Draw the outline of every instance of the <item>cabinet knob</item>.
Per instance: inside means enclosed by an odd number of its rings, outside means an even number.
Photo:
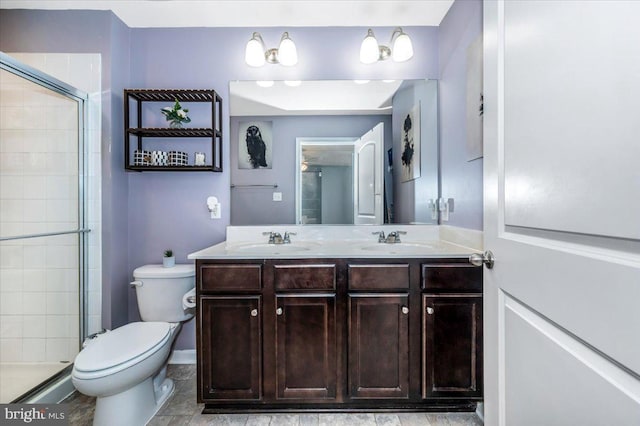
[[[408,314],[409,312],[409,308],[405,306],[403,306],[402,309],[402,313],[404,314]]]
[[[434,313],[434,309],[431,307],[427,307],[426,310],[427,314],[432,315]]]
[[[250,314],[251,314],[252,317],[256,317],[258,314],[258,310],[256,309],[252,309]]]
[[[276,314],[278,315],[282,315],[283,313],[282,307],[281,309],[280,307],[276,309]]]

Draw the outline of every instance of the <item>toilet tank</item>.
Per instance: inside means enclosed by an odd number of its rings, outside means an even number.
[[[142,321],[180,322],[188,320],[193,317],[193,310],[184,310],[182,301],[183,295],[195,287],[195,266],[187,264],[178,264],[173,267],[166,268],[161,265],[145,265],[135,269],[133,273],[138,307]]]

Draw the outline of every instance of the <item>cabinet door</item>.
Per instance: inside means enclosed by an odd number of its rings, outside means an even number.
[[[482,395],[482,296],[463,296],[451,295],[425,296],[423,298],[423,397],[478,397]]]
[[[260,400],[262,387],[261,378],[261,325],[260,296],[246,296],[244,297],[201,297],[200,302],[200,347],[198,352],[199,362],[199,391],[204,402],[215,400]]]
[[[336,351],[335,294],[314,296],[280,295],[276,296],[276,349],[277,399],[333,399],[336,395],[337,370]]]
[[[351,294],[349,300],[349,394],[352,399],[367,398],[409,398],[409,387],[408,302],[408,295],[391,295]]]

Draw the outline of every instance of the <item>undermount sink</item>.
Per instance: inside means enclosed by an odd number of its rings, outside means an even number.
[[[232,245],[227,247],[227,251],[234,252],[240,252],[250,254],[271,254],[292,253],[304,251],[308,251],[318,245],[311,243],[300,243],[280,244],[258,243],[249,243],[245,244]]]
[[[432,250],[435,248],[433,245],[424,243],[378,243],[360,247],[362,250],[376,252],[394,254],[401,254],[422,253],[428,250]]]

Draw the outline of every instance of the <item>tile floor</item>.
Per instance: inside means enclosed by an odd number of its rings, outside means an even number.
[[[273,414],[243,414],[205,415],[201,414],[204,405],[196,403],[196,376],[195,365],[169,365],[168,374],[175,381],[176,391],[149,424],[149,426],[188,426],[196,425],[219,426],[305,426],[309,425],[318,426],[459,426],[482,426],[482,422],[475,413],[359,413],[347,414],[339,413]],[[65,401],[69,406],[69,415],[70,425],[91,425],[94,409],[95,399],[76,393]],[[115,418],[114,425],[118,424]]]

